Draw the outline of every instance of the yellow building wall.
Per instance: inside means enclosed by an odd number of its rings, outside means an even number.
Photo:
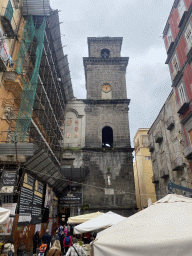
[[[137,206],[140,212],[141,209],[148,207],[148,201],[149,197],[151,199],[153,203],[156,202],[156,198],[155,187],[153,183],[152,182],[153,171],[152,166],[151,155],[148,148],[148,134],[147,136],[148,129],[139,129],[136,134],[134,138],[135,153],[134,174],[135,182],[136,194]],[[150,158],[148,161],[147,157]]]

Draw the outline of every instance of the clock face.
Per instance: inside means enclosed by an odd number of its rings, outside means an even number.
[[[108,84],[104,84],[102,87],[103,92],[107,92],[106,93],[110,91],[111,90],[111,86]]]

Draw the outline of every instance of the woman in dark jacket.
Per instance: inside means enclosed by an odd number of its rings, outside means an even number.
[[[36,254],[36,250],[37,248],[40,244],[41,240],[40,241],[39,231],[36,231],[36,232],[33,238],[33,254]]]

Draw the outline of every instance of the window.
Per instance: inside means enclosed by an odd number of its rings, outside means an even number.
[[[182,18],[183,14],[186,10],[186,9],[185,5],[184,0],[180,0],[177,8],[178,10],[179,15],[180,19]]]
[[[167,33],[168,47],[169,49],[170,44],[174,41],[173,38],[170,26],[169,29]]]
[[[183,84],[180,84],[178,87],[178,91],[181,107],[186,101],[186,99],[185,92]]]
[[[108,148],[112,148],[113,146],[113,129],[111,127],[107,126],[105,126],[102,130],[102,147]]]
[[[186,30],[185,35],[187,45],[188,49],[190,49],[192,44],[192,30],[190,25],[189,25]]]
[[[192,143],[192,129],[188,132],[191,143]]]
[[[179,70],[179,65],[178,60],[176,54],[173,58],[172,63],[173,67],[173,71],[172,78],[174,79],[176,75]]]

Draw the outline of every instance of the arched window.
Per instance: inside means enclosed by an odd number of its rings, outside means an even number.
[[[102,49],[101,52],[101,57],[105,58],[109,58],[110,56],[110,50],[106,49]]]
[[[102,147],[108,148],[112,148],[113,146],[113,131],[111,127],[107,126],[105,126],[102,130]]]

